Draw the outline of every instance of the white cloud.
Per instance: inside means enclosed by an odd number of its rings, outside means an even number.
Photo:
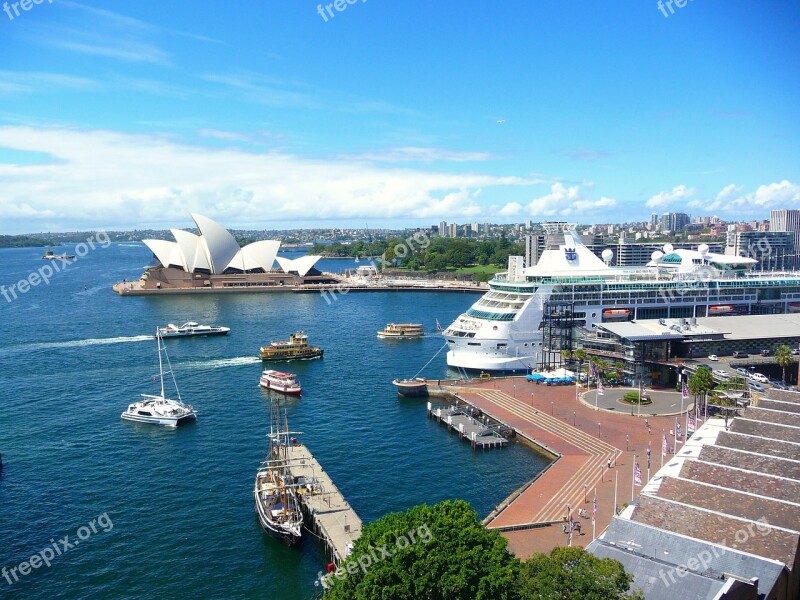
[[[695,189],[684,185],[678,185],[670,191],[665,192],[661,192],[650,198],[646,203],[646,207],[653,209],[666,207],[681,200],[685,200],[693,195],[696,191]]]
[[[517,177],[500,177],[477,173],[453,173],[377,165],[366,161],[310,158],[277,151],[259,153],[231,148],[209,148],[178,143],[167,137],[69,129],[0,126],[0,148],[44,154],[49,160],[31,165],[0,163],[0,222],[18,221],[12,227],[35,232],[45,223],[54,227],[107,227],[149,224],[180,226],[192,211],[218,218],[227,225],[266,226],[275,220],[446,218],[476,217],[486,213],[477,199],[484,189],[527,186],[531,182]]]
[[[747,200],[756,206],[767,208],[775,208],[780,206],[793,207],[800,205],[800,185],[794,183],[787,180],[784,180],[779,183],[775,183],[760,186],[756,191],[748,196]]]
[[[483,152],[471,152],[428,147],[405,146],[380,150],[359,155],[351,158],[361,159],[378,162],[423,162],[428,163],[437,161],[460,162],[486,161],[492,158],[491,154]]]
[[[588,185],[582,186],[578,185],[566,186],[559,181],[552,185],[550,193],[532,200],[524,208],[516,203],[509,203],[501,209],[500,214],[515,215],[517,207],[523,210],[524,214],[531,217],[562,217],[591,214],[601,209],[614,208],[618,202],[612,198],[602,197],[596,201],[585,197],[585,187],[592,187]]]

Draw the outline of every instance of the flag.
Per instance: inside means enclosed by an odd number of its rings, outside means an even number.
[[[592,522],[594,526],[596,511],[597,513],[597,505],[596,490],[593,502],[592,518]]]
[[[651,443],[652,442],[648,441],[647,456],[647,468],[650,469],[651,465]]]
[[[684,400],[688,399],[689,397],[689,392],[688,385],[685,381],[683,384],[682,391],[682,396]]]
[[[589,368],[590,366],[590,376],[594,378],[596,378],[597,373],[596,368],[594,364],[590,363]]]
[[[436,323],[437,332],[438,331],[442,331],[442,327],[437,318]]]
[[[604,387],[601,379],[598,379],[597,386],[597,395],[599,396],[603,396],[604,394]]]
[[[638,463],[637,462],[635,466],[634,477],[634,482],[635,486],[642,486],[642,475],[640,467]]]
[[[689,412],[687,426],[687,434],[694,433],[696,430],[696,426],[695,411],[693,410]]]
[[[668,450],[668,445],[667,438],[666,434],[663,435],[662,446],[662,456],[666,455]]]
[[[676,437],[677,441],[682,439],[682,435],[680,423],[676,420]]]

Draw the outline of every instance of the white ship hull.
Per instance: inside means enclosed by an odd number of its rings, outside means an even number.
[[[755,261],[749,258],[710,254],[706,249],[673,251],[667,244],[665,253],[655,253],[647,268],[619,269],[610,267],[594,254],[568,228],[557,232],[560,244],[549,243],[535,267],[523,268],[522,257],[509,257],[509,270],[489,282],[490,290],[442,332],[448,344],[447,365],[453,368],[480,371],[517,371],[549,366],[553,362],[560,362],[560,348],[571,348],[573,329],[593,330],[602,323],[659,318],[691,318],[730,314],[778,313],[799,310],[800,273],[757,273],[750,271]]]

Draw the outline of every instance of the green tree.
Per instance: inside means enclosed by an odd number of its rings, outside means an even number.
[[[777,347],[775,351],[775,358],[777,363],[782,369],[782,380],[785,385],[786,382],[786,368],[794,362],[794,358],[791,349],[788,345],[783,344]]]
[[[688,388],[690,393],[696,398],[703,397],[704,402],[708,402],[706,396],[715,386],[712,373],[707,367],[700,367],[688,378]]]
[[[574,356],[575,360],[577,360],[578,364],[578,376],[580,376],[582,370],[582,366],[584,362],[585,362],[587,358],[587,354],[585,350],[581,348],[575,349]]]
[[[561,355],[564,362],[564,363],[568,363],[573,357],[573,353],[570,349],[565,349],[561,351]]]
[[[622,564],[618,561],[611,559],[601,559],[578,547],[559,547],[552,550],[549,555],[539,553],[533,556],[522,564],[519,581],[521,600],[599,600],[637,597],[641,597],[641,593],[627,594],[633,577],[626,573]]]
[[[517,582],[520,564],[507,550],[507,542],[498,532],[489,530],[479,521],[476,513],[465,500],[444,501],[434,506],[422,505],[403,513],[390,514],[365,526],[350,555],[339,568],[338,575],[329,578],[330,587],[324,598],[332,600],[365,600],[369,599],[414,600],[420,598],[432,600],[517,600]]]

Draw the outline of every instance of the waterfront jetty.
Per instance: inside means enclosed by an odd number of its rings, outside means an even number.
[[[433,407],[431,402],[427,402],[427,414],[431,417],[436,419],[439,424],[444,423],[453,431],[457,432],[460,439],[467,439],[474,449],[487,449],[507,446],[508,441],[502,434],[502,428],[498,426],[492,426],[480,420],[476,411],[456,406]]]
[[[288,470],[298,483],[298,495],[306,521],[306,527],[321,540],[331,561],[338,566],[347,556],[352,545],[360,536],[362,529],[362,521],[324,470],[306,446],[298,443],[287,446]]]

